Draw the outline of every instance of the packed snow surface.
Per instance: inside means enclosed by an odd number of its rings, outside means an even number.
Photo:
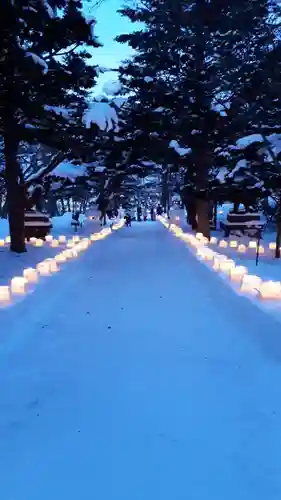
[[[66,266],[61,272],[40,283],[35,292],[13,308],[1,312],[0,355],[0,482],[1,500],[58,500],[64,498],[68,500],[142,500],[146,499],[177,500],[281,500],[280,452],[281,428],[281,354],[280,327],[273,319],[244,298],[237,295],[188,251],[185,244],[178,240],[157,222],[136,223],[93,245],[82,257]]]

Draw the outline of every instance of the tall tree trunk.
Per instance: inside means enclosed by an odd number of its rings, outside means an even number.
[[[24,220],[25,206],[25,191],[24,186],[21,182],[21,177],[20,166],[17,158],[18,142],[15,136],[14,128],[12,122],[9,117],[9,122],[5,124],[4,135],[4,146],[5,168],[5,175],[7,190],[7,197],[8,215],[11,241],[10,250],[17,253],[26,253]]]
[[[202,152],[198,158],[198,160],[196,163],[196,189],[197,193],[196,200],[197,224],[197,230],[202,233],[205,237],[210,238],[209,208],[208,191],[208,177],[209,169],[208,154],[203,152]]]
[[[276,244],[275,257],[279,259],[281,256],[280,245],[281,247],[281,193],[279,196],[277,211],[276,218],[277,225],[276,232]]]

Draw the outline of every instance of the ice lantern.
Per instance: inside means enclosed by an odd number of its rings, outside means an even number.
[[[14,294],[23,295],[25,292],[25,287],[27,282],[25,278],[23,277],[14,277],[11,281],[10,286],[11,292]]]

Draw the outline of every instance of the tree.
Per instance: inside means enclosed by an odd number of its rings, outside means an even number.
[[[25,252],[24,224],[25,188],[18,155],[19,144],[23,141],[44,143],[58,151],[57,162],[63,155],[63,150],[67,151],[73,135],[82,127],[82,115],[86,105],[87,90],[94,85],[97,70],[86,62],[92,57],[86,47],[98,47],[99,45],[93,33],[94,20],[87,21],[82,15],[82,2],[78,0],[53,0],[49,2],[38,0],[20,0],[16,2],[4,0],[1,5],[2,15],[0,21],[0,132],[4,140],[5,174],[7,190],[7,198],[12,251]]]
[[[136,52],[135,58],[120,69],[121,76],[129,91],[134,93],[136,103],[143,109],[144,127],[155,133],[155,122],[153,117],[159,108],[163,108],[160,130],[156,131],[163,138],[174,138],[186,147],[191,147],[191,154],[186,158],[193,182],[189,186],[196,203],[197,229],[209,237],[209,173],[213,166],[216,148],[231,134],[237,133],[231,115],[231,104],[237,99],[255,61],[259,61],[268,44],[272,43],[274,30],[268,21],[269,5],[266,0],[231,1],[183,0],[145,0],[141,4],[133,8],[126,7],[120,12],[134,22],[142,22],[145,28],[117,38],[121,43],[127,42]],[[217,110],[218,103],[227,110],[223,113]],[[241,123],[237,129],[241,132]]]

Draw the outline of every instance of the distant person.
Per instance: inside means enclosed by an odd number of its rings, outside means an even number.
[[[155,221],[155,211],[153,207],[152,207],[150,211],[151,221]]]
[[[141,207],[138,207],[137,210],[137,220],[140,221],[142,220],[142,211]]]
[[[163,209],[161,205],[159,204],[157,207],[157,215],[160,216],[163,214]]]
[[[124,218],[125,219],[125,223],[126,227],[131,227],[132,218],[130,214],[126,214]]]

